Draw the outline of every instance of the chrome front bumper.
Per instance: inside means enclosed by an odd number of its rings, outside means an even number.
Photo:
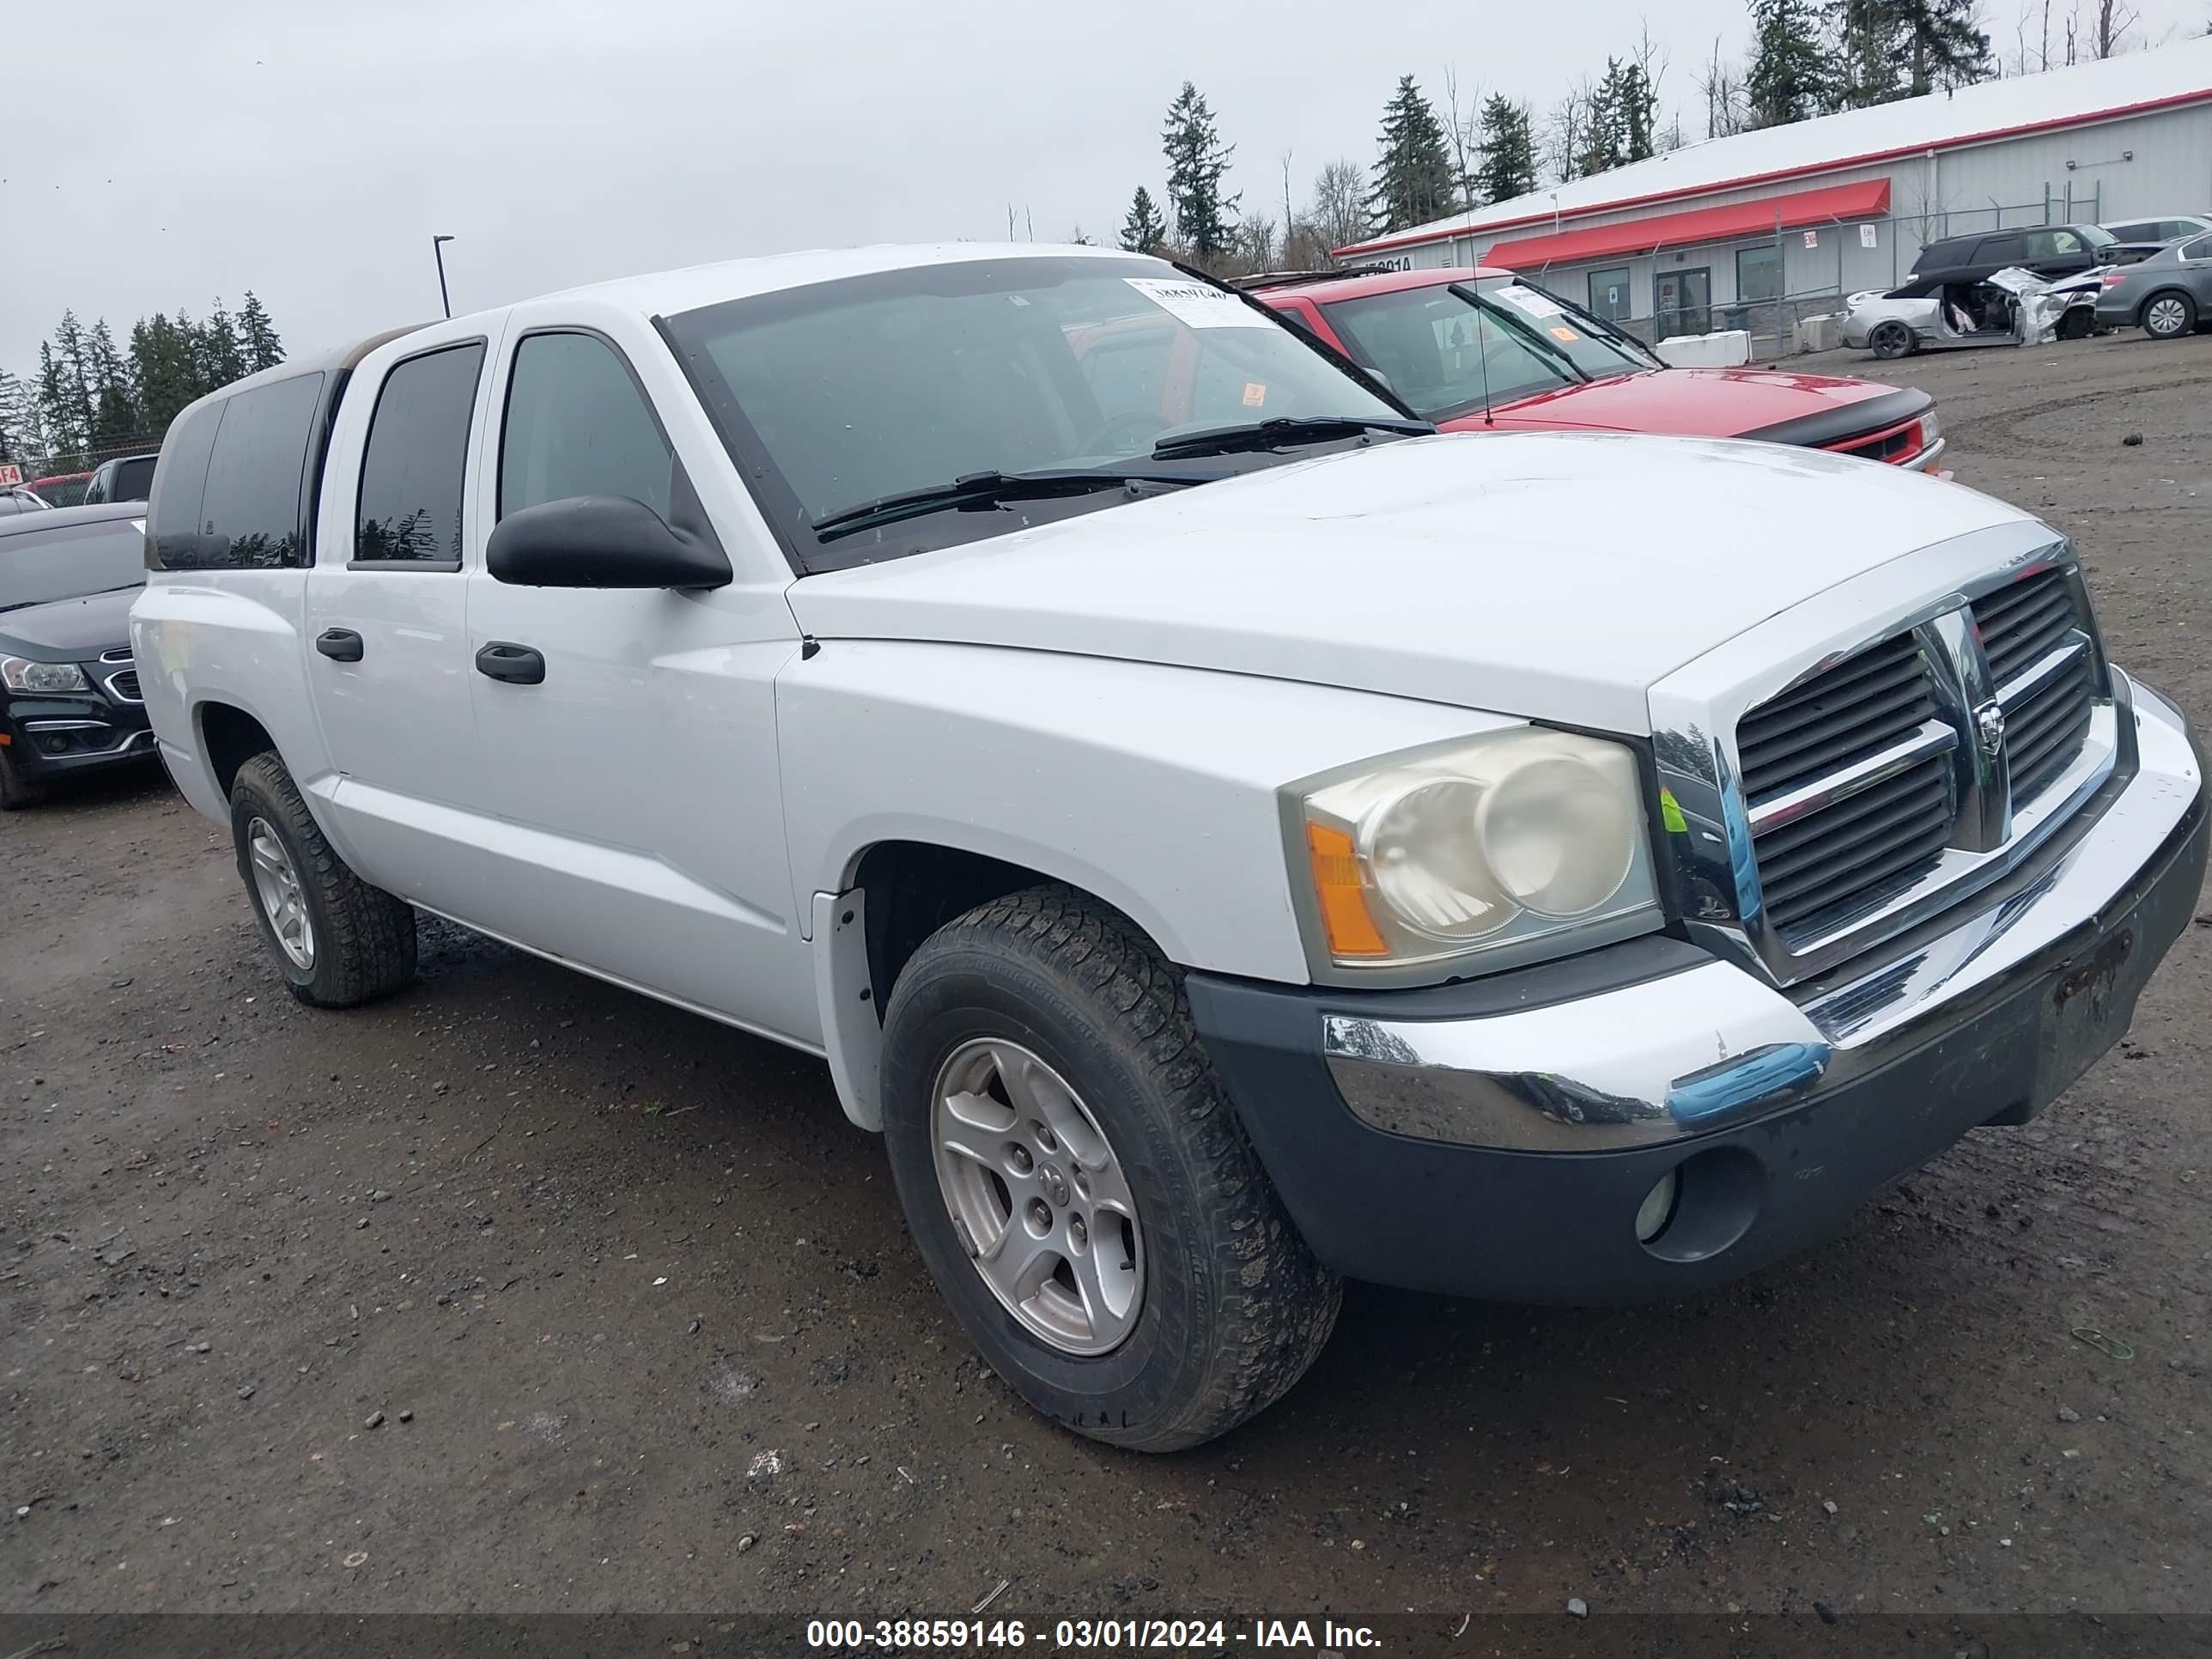
[[[2056,975],[2056,1002],[2068,999],[2069,970],[2090,978],[2114,969],[2100,947],[2119,911],[2142,900],[2143,877],[2165,850],[2201,831],[2204,810],[2202,762],[2179,712],[2149,688],[2131,684],[2138,769],[2089,801],[2033,862],[1890,947],[1784,992],[1717,958],[1657,978],[1568,1000],[1473,1018],[1428,1019],[1329,1012],[1321,1015],[1322,1057],[1347,1109],[1370,1128],[1416,1139],[1520,1152],[1595,1153],[1677,1144],[1856,1088],[1900,1055],[1944,1038],[2039,979]],[[1984,1121],[2037,1111],[2101,1050],[2090,1050],[2070,1074],[2061,1075],[2070,1053],[2041,1073],[2032,1098],[1989,1098]],[[2129,982],[2138,985],[2154,963],[2126,963]],[[2070,966],[2085,949],[2100,959]],[[2119,956],[2136,947],[2122,935]]]

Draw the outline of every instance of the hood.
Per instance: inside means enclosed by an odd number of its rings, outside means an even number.
[[[1540,394],[1496,409],[1494,427],[1478,413],[1448,422],[1449,430],[1568,428],[1721,437],[1745,435],[1881,397],[1893,388],[1854,379],[1743,368],[1688,368],[1625,375]]]
[[[0,611],[0,650],[42,661],[88,661],[105,652],[129,645],[128,614],[142,587],[135,587]]]
[[[1646,687],[1678,666],[1778,611],[1908,551],[2027,515],[1978,493],[1893,466],[1771,445],[1584,434],[1511,434],[1407,440],[1244,476],[958,546],[798,580],[788,593],[801,629],[818,640],[877,638],[990,645],[1101,656],[1335,685],[1628,732],[1647,730]]]

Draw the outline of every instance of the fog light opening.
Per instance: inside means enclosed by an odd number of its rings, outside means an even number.
[[[1679,1170],[1670,1170],[1651,1188],[1638,1207],[1634,1222],[1636,1236],[1639,1243],[1649,1245],[1663,1234],[1674,1218],[1680,1187]]]

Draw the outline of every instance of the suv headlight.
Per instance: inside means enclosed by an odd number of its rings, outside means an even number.
[[[91,687],[81,668],[73,663],[52,663],[9,657],[0,659],[0,682],[10,690],[27,693],[56,693],[88,691]]]
[[[1518,727],[1388,757],[1352,771],[1291,787],[1302,871],[1328,961],[1340,969],[1393,969],[1482,957],[1553,955],[1568,942],[1592,943],[1655,927],[1660,920],[1636,760],[1620,743],[1539,727]]]

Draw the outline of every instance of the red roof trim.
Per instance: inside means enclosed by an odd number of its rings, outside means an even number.
[[[1486,256],[1487,263],[1516,269],[1650,252],[1661,246],[1686,246],[1753,236],[1778,228],[1785,229],[1878,216],[1888,211],[1892,181],[1881,179],[1644,218],[1610,222],[1493,245]]]
[[[2108,121],[2212,100],[2212,88],[2204,88],[2090,112],[2055,118],[1929,143],[1908,144],[1802,167],[1740,176],[1735,179],[1589,204],[1575,210],[1575,217],[1675,199],[1684,199],[1795,178],[1810,178],[1834,171],[1936,151],[1942,152],[2061,128]],[[1541,212],[1470,228],[1463,225],[1351,244],[1331,251],[1336,256],[1375,252],[1468,235],[1479,236],[1549,220],[1554,216]]]

